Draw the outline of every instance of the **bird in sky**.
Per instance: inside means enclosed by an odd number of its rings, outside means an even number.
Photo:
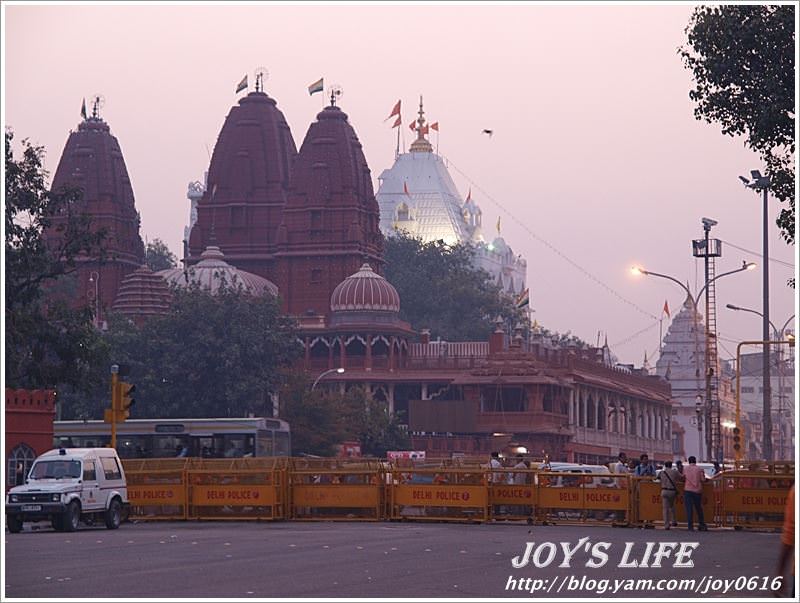
[[[484,129],[483,128],[482,133],[486,134],[491,138],[493,134],[493,130],[489,129]]]

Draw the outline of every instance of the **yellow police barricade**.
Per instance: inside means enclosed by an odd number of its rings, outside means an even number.
[[[634,523],[646,527],[653,527],[657,524],[663,525],[663,507],[660,482],[654,481],[650,478],[634,478]],[[705,524],[711,526],[720,525],[720,496],[719,483],[715,480],[709,480],[703,484],[703,490],[701,502]],[[679,524],[686,524],[687,520],[683,483],[678,480],[675,501],[675,521]],[[699,527],[699,518],[693,510],[693,520],[695,527]]]
[[[621,474],[600,474],[565,472],[538,472],[537,477],[537,504],[536,521],[546,524],[552,523],[591,522],[609,523],[613,525],[629,525],[631,515],[631,491],[630,476]]]
[[[494,520],[527,520],[530,525],[534,522],[534,510],[537,505],[536,470],[528,469],[494,469],[489,471],[489,503],[490,517]]]
[[[487,521],[489,517],[487,472],[482,469],[425,468],[413,467],[392,470],[389,487],[390,509],[390,518],[396,520],[459,521]]]
[[[286,518],[286,503],[285,470],[281,469],[274,460],[270,464],[269,459],[259,459],[262,468],[232,469],[214,467],[207,459],[197,464],[206,468],[194,468],[186,470],[188,487],[188,509],[187,516],[192,519],[239,520],[247,519],[264,520],[279,520]]]
[[[784,514],[788,493],[794,482],[793,476],[760,472],[737,472],[726,472],[718,477],[721,487],[721,516],[723,525],[732,526],[736,529],[746,528],[780,528],[783,524]]]
[[[379,520],[384,518],[384,465],[375,459],[293,459],[289,473],[289,484],[290,518],[308,520]]]
[[[140,520],[166,520],[187,519],[187,491],[186,474],[183,469],[171,470],[126,470],[127,491],[130,504],[130,516]]]

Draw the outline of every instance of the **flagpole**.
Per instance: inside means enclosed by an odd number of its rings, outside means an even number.
[[[662,311],[662,316],[659,320],[659,355],[661,355],[663,348],[662,339],[663,313]]]
[[[397,143],[395,157],[396,161],[399,155],[400,143],[400,132],[402,125],[401,123],[397,128]]]

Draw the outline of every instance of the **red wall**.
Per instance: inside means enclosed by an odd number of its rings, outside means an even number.
[[[53,442],[53,424],[55,417],[55,408],[56,392],[52,390],[18,390],[6,388],[5,423],[5,458],[6,462],[10,453],[19,443],[25,443],[33,449],[37,456],[52,448]]]

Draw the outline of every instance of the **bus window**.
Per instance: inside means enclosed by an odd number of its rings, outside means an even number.
[[[275,440],[274,456],[289,456],[290,452],[290,438],[289,433],[285,432],[274,432]]]
[[[258,456],[267,457],[273,456],[274,445],[273,440],[273,431],[259,430],[258,433],[258,441],[257,454]]]

